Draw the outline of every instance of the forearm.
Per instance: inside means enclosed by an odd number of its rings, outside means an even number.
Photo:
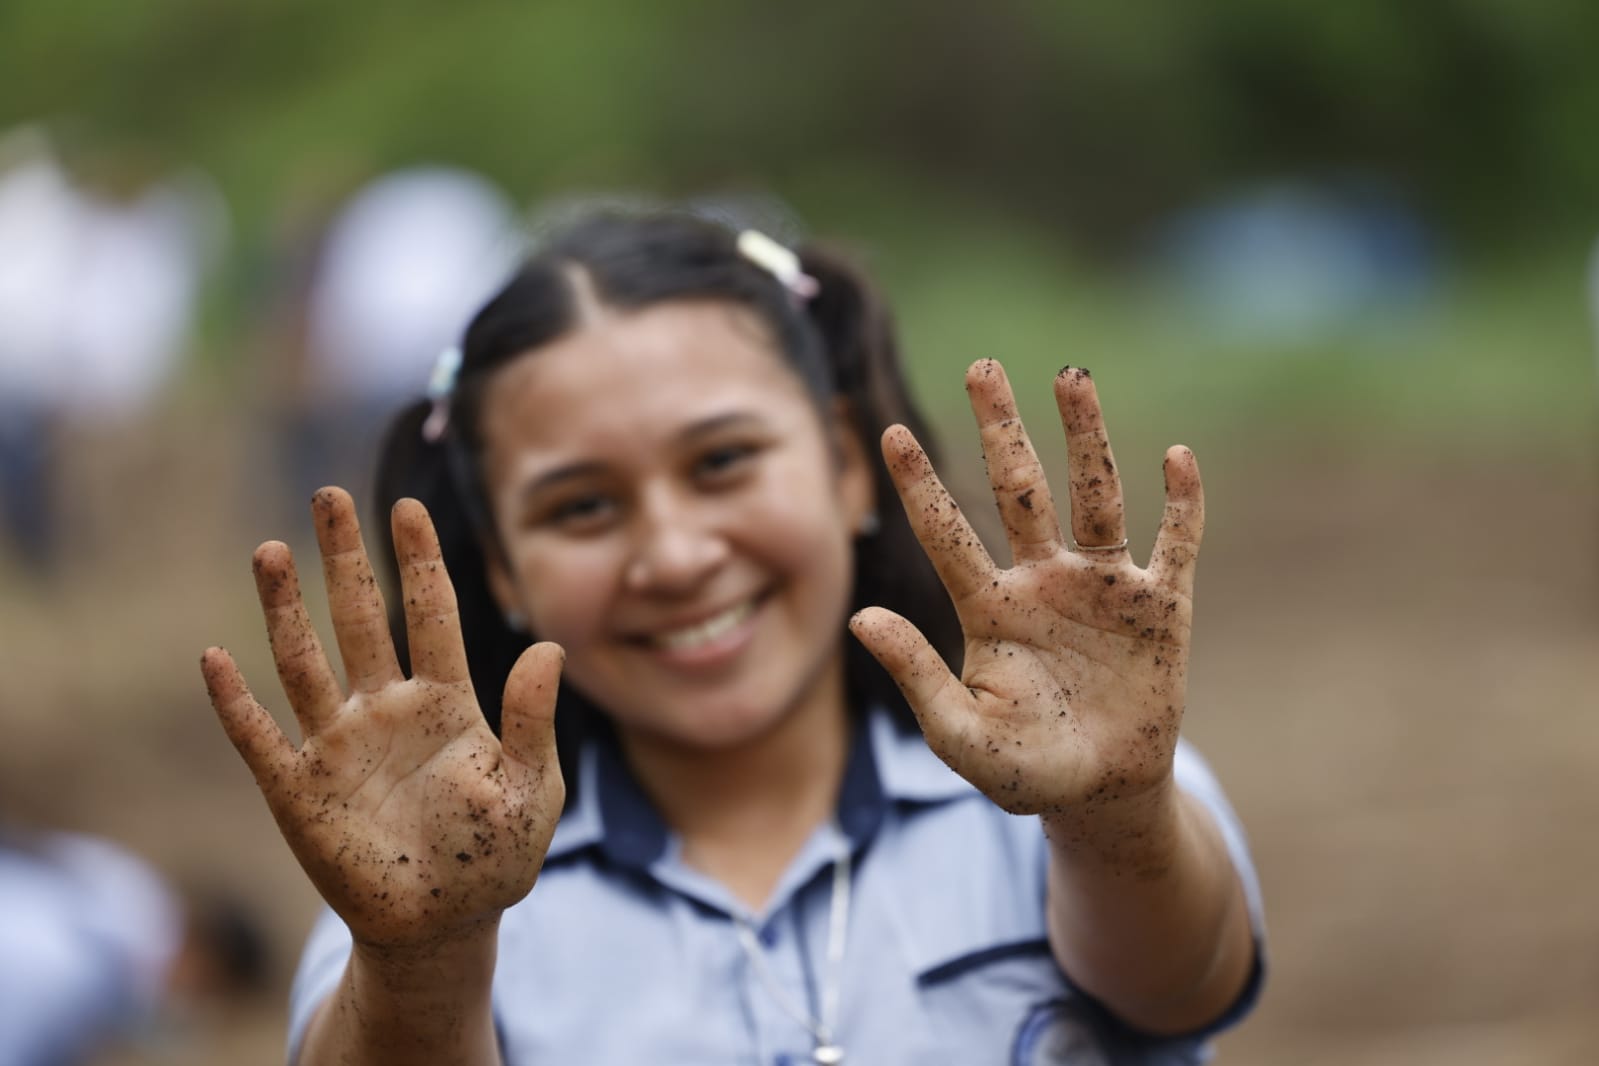
[[[300,1066],[398,1066],[447,1063],[465,1066],[498,1066],[500,1060],[492,1016],[491,989],[495,965],[498,919],[477,927],[472,933],[427,947],[401,951],[355,946],[336,992],[320,1007],[312,1021],[297,1061]]]
[[[1214,820],[1198,801],[1171,783],[1147,795],[1094,809],[1043,816],[1051,851],[1048,891],[1050,940],[1057,959],[1074,982],[1126,1022],[1152,1032],[1178,1033],[1195,1030],[1218,1018],[1240,993],[1253,965],[1254,944],[1243,888]]]

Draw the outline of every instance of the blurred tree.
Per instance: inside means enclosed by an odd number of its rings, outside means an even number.
[[[296,162],[312,154],[355,153],[380,166],[432,157],[473,165],[528,196],[578,184],[638,185],[670,189],[748,178],[780,186],[790,174],[852,169],[1000,203],[1107,248],[1123,245],[1151,217],[1236,180],[1360,167],[1395,180],[1462,241],[1484,244],[1590,226],[1599,213],[1599,143],[1590,134],[1599,106],[1599,66],[1587,58],[1599,35],[1599,6],[1582,0],[1415,0],[1411,4],[1285,5],[1273,0],[1218,0],[1201,8],[1172,4],[1085,5],[1001,0],[980,7],[951,0],[796,6],[709,0],[675,4],[606,0],[579,5],[353,0],[335,6],[306,0],[152,0],[136,5],[10,0],[0,11],[1,126],[28,118],[81,118],[86,132],[147,137],[214,170],[249,222],[288,181]]]

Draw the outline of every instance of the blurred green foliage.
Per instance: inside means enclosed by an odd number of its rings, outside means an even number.
[[[1002,358],[1019,387],[1024,418],[1047,440],[1056,418],[1046,384],[1063,364],[1087,366],[1094,372],[1119,454],[1145,472],[1156,470],[1165,446],[1182,440],[1206,456],[1242,460],[1331,452],[1377,460],[1397,448],[1436,453],[1447,462],[1465,464],[1488,451],[1529,461],[1592,462],[1599,435],[1593,335],[1581,284],[1586,264],[1578,249],[1551,246],[1451,270],[1424,304],[1392,319],[1353,322],[1337,333],[1253,342],[1218,335],[1155,285],[1068,260],[1045,234],[1018,232],[968,217],[960,229],[895,239],[873,262],[892,289],[920,393],[944,425],[965,427],[970,421],[959,383],[964,366],[981,355]]]
[[[1400,183],[1450,232],[1467,241],[1498,240],[1599,218],[1599,63],[1599,6],[1585,0],[1409,0],[1405,3],[1292,4],[1274,0],[1219,0],[1205,5],[918,1],[784,5],[715,0],[508,3],[503,0],[139,0],[9,0],[0,7],[0,126],[31,117],[75,117],[93,131],[141,135],[219,175],[245,218],[255,217],[309,156],[358,155],[375,165],[442,157],[480,167],[527,197],[586,183],[687,187],[752,178],[779,188],[822,170],[866,168],[886,183],[928,182],[947,192],[988,197],[1061,226],[1081,242],[1116,247],[1164,210],[1248,176],[1368,167]]]
[[[84,149],[134,140],[215,175],[232,208],[239,291],[295,195],[408,161],[449,160],[484,170],[525,203],[575,190],[770,189],[796,205],[816,230],[856,236],[893,294],[933,406],[959,407],[958,369],[977,355],[998,354],[1039,376],[1070,360],[1139,383],[1130,423],[1167,425],[1208,412],[1219,439],[1232,419],[1303,427],[1307,409],[1346,430],[1385,427],[1585,440],[1593,419],[1591,347],[1579,288],[1585,248],[1599,225],[1599,62],[1599,5],[1589,0],[1409,0],[1405,3],[1292,4],[1274,0],[1106,4],[934,0],[782,5],[724,0],[544,2],[493,0],[138,0],[7,0],[0,8],[0,125],[48,119]],[[1287,353],[1212,341],[1135,278],[1114,270],[1168,213],[1258,178],[1374,174],[1401,192],[1445,241],[1455,265],[1428,310],[1397,328],[1319,337]]]

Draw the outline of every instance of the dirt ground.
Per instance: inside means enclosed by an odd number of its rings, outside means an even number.
[[[1270,978],[1259,1012],[1220,1044],[1227,1064],[1587,1064],[1599,1061],[1599,788],[1599,465],[1591,452],[1540,462],[1502,450],[1434,449],[1368,459],[1301,447],[1214,479],[1201,577],[1188,732],[1217,767],[1252,836],[1269,906]],[[70,566],[49,584],[0,566],[0,708],[9,741],[0,746],[0,805],[37,822],[98,831],[137,849],[177,880],[227,888],[255,908],[278,955],[272,990],[258,1000],[227,1010],[198,1011],[150,1045],[116,1054],[108,1062],[265,1064],[281,1061],[285,982],[316,903],[207,707],[195,663],[207,643],[228,643],[263,692],[275,694],[248,573],[249,549],[277,529],[232,427],[202,419],[181,432],[105,437],[73,446]]]

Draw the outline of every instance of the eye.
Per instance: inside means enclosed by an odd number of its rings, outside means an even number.
[[[544,513],[540,524],[552,525],[565,532],[578,534],[598,531],[603,528],[614,518],[617,508],[615,501],[609,497],[598,493],[584,493],[554,502]]]
[[[750,444],[726,444],[714,447],[701,454],[694,462],[693,473],[698,480],[715,485],[735,478],[746,468],[757,453],[757,448]]]

